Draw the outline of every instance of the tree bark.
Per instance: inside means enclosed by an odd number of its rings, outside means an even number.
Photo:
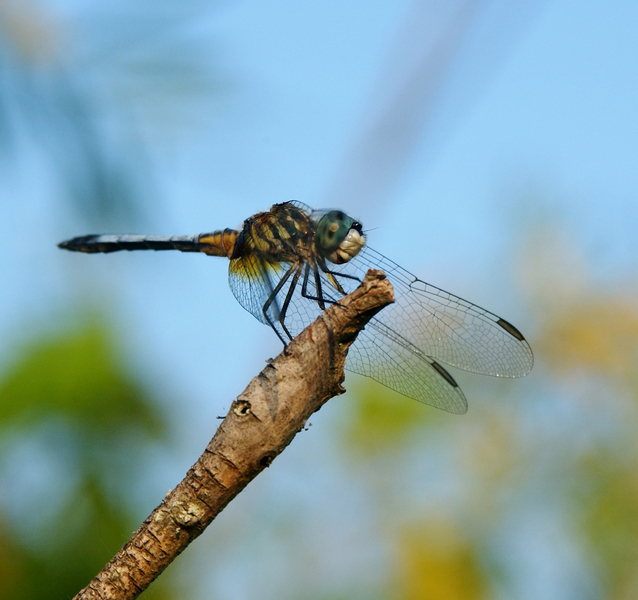
[[[370,270],[359,288],[328,309],[288,345],[278,357],[271,361],[236,399],[204,452],[175,489],[170,492],[114,557],[88,585],[76,595],[74,600],[125,600],[137,598],[162,572],[210,523],[237,494],[278,456],[304,426],[308,418],[332,397],[343,393],[344,367],[348,348],[365,325],[378,311],[394,300],[392,287],[383,272]]]

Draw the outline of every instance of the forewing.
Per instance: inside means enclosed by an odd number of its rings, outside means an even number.
[[[370,377],[396,391],[426,404],[454,413],[463,414],[467,409],[466,399],[454,380],[438,361],[478,373],[510,377],[521,376],[530,371],[534,358],[528,344],[516,329],[492,313],[420,280],[369,247],[365,247],[354,259],[341,266],[329,265],[346,294],[354,290],[370,268],[384,270],[394,287],[396,301],[379,312],[359,335],[349,352],[346,369]],[[256,253],[230,262],[230,287],[241,305],[263,323],[269,324],[263,314],[263,307],[280,279],[291,265],[284,263],[265,263]],[[302,266],[302,274],[298,280],[285,315],[285,323],[292,336],[296,336],[322,312],[316,299],[320,294],[327,307],[343,296],[332,284],[328,275],[319,270],[319,287],[312,268],[307,269],[305,297],[302,293],[307,264]],[[292,276],[278,294],[268,314],[280,334],[285,339],[278,318],[292,281]]]
[[[370,267],[383,270],[394,287],[395,303],[383,309],[370,323],[381,323],[385,330],[398,333],[408,349],[413,348],[424,355],[461,369],[477,373],[506,377],[516,377],[525,375],[532,369],[533,355],[528,343],[514,327],[494,314],[471,303],[422,281],[379,253],[366,246],[355,258],[336,270],[362,278]],[[349,291],[353,288],[352,284],[339,278],[340,283]],[[377,339],[376,344],[385,340]]]

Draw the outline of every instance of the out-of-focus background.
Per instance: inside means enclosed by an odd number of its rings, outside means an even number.
[[[89,233],[187,234],[240,225],[243,219],[278,202],[296,198],[315,207],[341,207],[363,223],[370,245],[425,280],[485,307],[519,326],[535,350],[536,365],[527,378],[508,382],[453,371],[471,404],[465,417],[449,415],[392,393],[376,383],[348,374],[347,394],[328,403],[289,447],[144,594],[144,598],[287,599],[628,599],[638,597],[638,201],[638,4],[627,0],[335,2],[158,0],[2,0],[0,12],[0,599],[69,598],[87,583],[198,457],[234,398],[281,346],[275,335],[238,306],[226,283],[227,260],[176,253],[71,254],[55,248],[62,239]]]

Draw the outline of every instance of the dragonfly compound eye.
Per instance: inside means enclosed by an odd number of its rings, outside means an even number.
[[[318,223],[315,235],[315,245],[320,255],[329,261],[336,264],[342,264],[347,262],[357,255],[366,242],[363,234],[361,225],[342,211],[334,210],[325,214]]]

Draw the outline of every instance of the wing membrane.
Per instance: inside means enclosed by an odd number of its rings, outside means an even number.
[[[437,361],[476,373],[505,377],[523,376],[532,369],[533,357],[530,347],[518,330],[494,314],[421,280],[368,246],[349,262],[339,266],[331,265],[332,273],[347,294],[354,290],[370,268],[384,270],[395,289],[395,303],[385,308],[372,319],[350,349],[346,366],[348,370],[367,376],[409,397],[449,412],[461,414],[467,411],[466,399],[452,377]],[[280,309],[292,283],[292,279],[282,286],[268,313],[271,323],[264,317],[262,308],[291,264],[271,262],[255,253],[231,261],[229,277],[230,287],[241,305],[263,323],[272,324],[284,340],[286,336],[278,321]],[[306,274],[306,297],[302,296],[303,278],[298,281],[285,317],[286,326],[293,337],[297,335],[321,313],[318,302],[312,298],[318,295],[313,270],[304,268]],[[330,275],[320,271],[321,295],[328,306],[343,297],[330,280]],[[358,278],[353,280],[340,274]]]
[[[362,279],[369,268],[381,269],[386,273],[395,290],[395,303],[387,307],[374,318],[373,323],[380,322],[391,330],[400,333],[406,340],[424,354],[452,366],[475,373],[505,377],[519,377],[529,373],[533,364],[533,355],[528,343],[516,329],[496,315],[465,300],[420,280],[410,273],[371,248],[365,247],[357,256],[339,270]]]
[[[412,351],[395,339],[386,336],[376,323],[372,322],[359,335],[349,350],[346,365],[347,370],[369,377],[398,392],[418,401],[452,413],[463,414],[467,411],[467,401],[463,393],[451,376],[431,358],[419,352]]]
[[[279,279],[288,267],[287,263],[269,262],[263,257],[254,252],[230,261],[229,269],[229,285],[232,292],[241,306],[249,312],[262,323],[270,325],[264,315],[263,308],[273,291]],[[278,319],[280,312],[280,302],[284,297],[279,293],[268,309],[268,316],[274,324]]]

